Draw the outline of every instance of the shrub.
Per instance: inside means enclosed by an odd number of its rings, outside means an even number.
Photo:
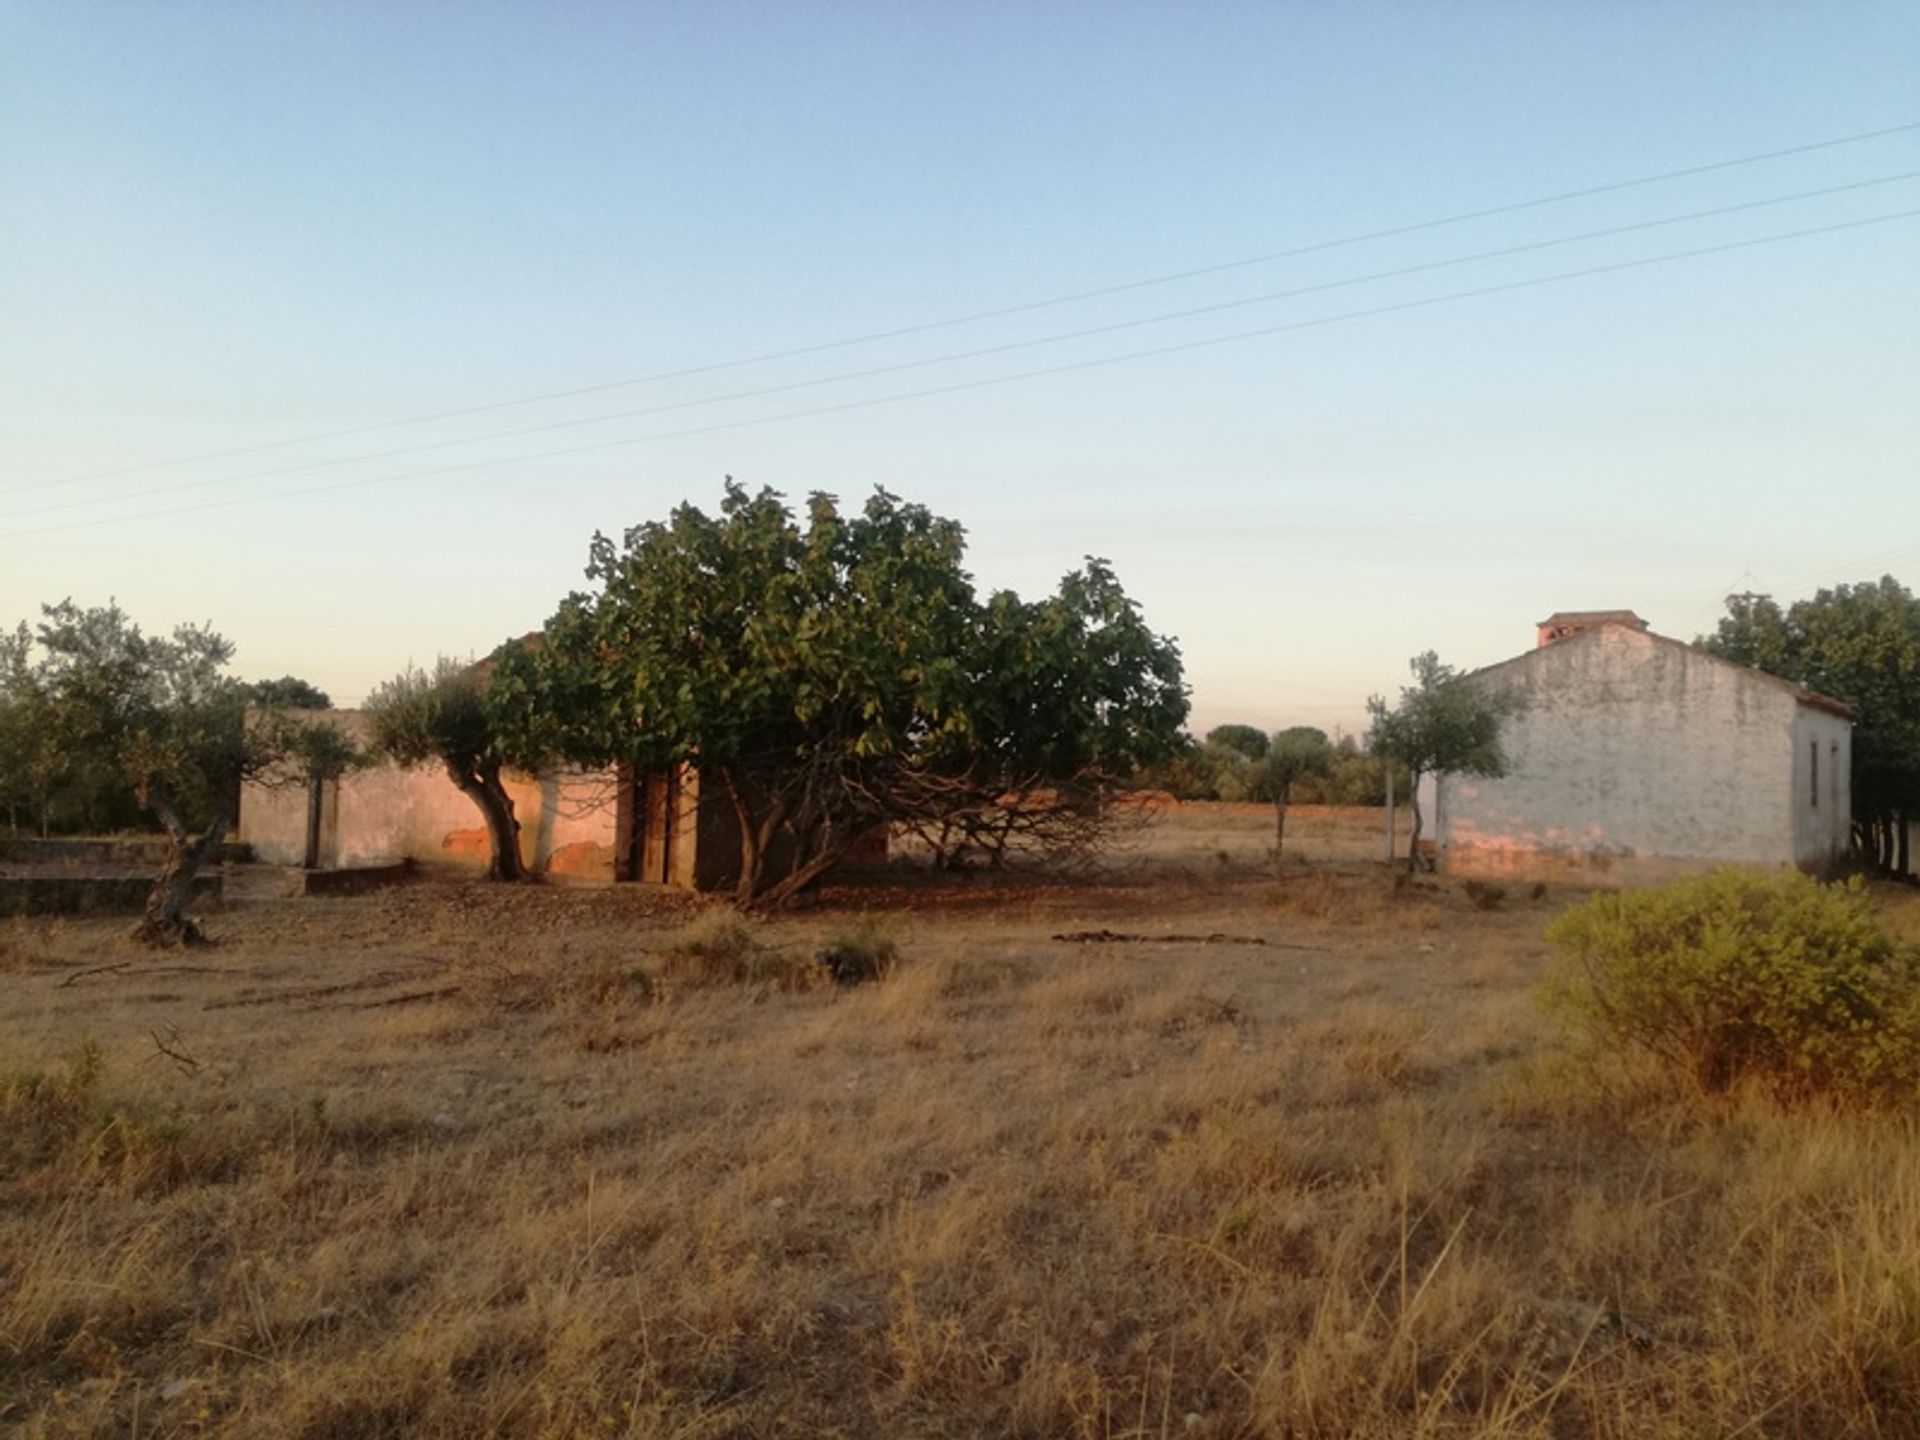
[[[836,977],[814,957],[795,956],[765,945],[757,936],[752,925],[735,911],[715,909],[691,921],[667,941],[660,952],[659,977],[691,986],[759,986],[782,990],[806,990],[832,983]]]
[[[884,979],[893,972],[898,962],[898,945],[870,920],[833,936],[814,953],[813,963],[837,984],[848,985]]]
[[[1663,887],[1599,896],[1559,917],[1546,933],[1562,957],[1547,981],[1547,1001],[1599,1039],[1647,1052],[1712,1092],[1752,1076],[1788,1098],[1823,1091],[1861,1099],[1911,1098],[1920,1093],[1920,950],[1899,946],[1880,929],[1861,883],[1824,886],[1796,872],[1773,874],[1728,868]]]

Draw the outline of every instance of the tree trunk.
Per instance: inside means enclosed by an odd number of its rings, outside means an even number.
[[[153,791],[148,802],[169,834],[169,849],[161,871],[145,903],[142,916],[132,932],[133,939],[161,948],[199,943],[206,938],[198,925],[184,913],[191,899],[193,882],[203,864],[216,854],[232,824],[230,814],[223,812],[198,837],[188,830],[165,792]]]
[[[1284,832],[1288,799],[1287,791],[1282,789],[1276,791],[1274,800],[1275,810],[1275,827],[1274,868],[1276,878],[1280,878],[1282,871]]]
[[[1912,822],[1910,812],[1903,810],[1896,812],[1896,857],[1895,874],[1901,878],[1906,878],[1911,875],[1910,860],[1910,839]]]
[[[760,886],[764,858],[759,829],[754,822],[750,807],[731,769],[715,767],[711,773],[723,788],[734,812],[740,855],[740,868],[735,887],[735,905],[742,909],[751,908]]]
[[[520,850],[520,826],[515,815],[513,802],[502,784],[498,765],[481,766],[469,771],[449,761],[446,768],[450,778],[474,803],[481,812],[489,834],[490,856],[488,878],[495,881],[517,882],[529,878]]]
[[[755,903],[768,908],[778,907],[795,897],[841,861],[851,846],[851,840],[824,845],[812,858],[796,866],[778,881],[766,887]]]

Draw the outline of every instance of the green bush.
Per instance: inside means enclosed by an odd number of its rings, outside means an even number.
[[[1911,1099],[1920,1094],[1920,950],[1898,946],[1879,926],[1861,882],[1824,886],[1796,872],[1768,873],[1729,868],[1662,887],[1601,895],[1563,914],[1546,932],[1561,957],[1547,982],[1547,1001],[1600,1040],[1649,1053],[1712,1092],[1751,1076],[1788,1098],[1825,1091],[1856,1099]]]

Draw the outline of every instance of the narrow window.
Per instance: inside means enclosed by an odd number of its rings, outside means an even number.
[[[1819,799],[1819,752],[1817,740],[1810,742],[1810,780],[1811,808],[1818,809]]]

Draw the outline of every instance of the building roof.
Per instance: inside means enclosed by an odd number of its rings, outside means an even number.
[[[1631,611],[1615,612],[1561,612],[1542,624],[1550,624],[1562,619],[1602,614],[1623,616],[1621,620],[1604,620],[1554,643],[1550,648],[1556,650],[1583,643],[1611,628],[1619,628],[1656,644],[1670,646],[1741,672],[1747,676],[1791,695],[1798,703],[1852,720],[1855,711],[1844,702],[1805,688],[1785,678],[1757,668],[1739,664],[1682,641],[1653,632]],[[1525,661],[1543,652],[1537,648],[1471,672],[1473,676],[1484,675]]]
[[[1649,623],[1630,609],[1613,609],[1615,610],[1558,611],[1538,623],[1540,627],[1572,625],[1588,627],[1611,623],[1623,624],[1646,631]]]

